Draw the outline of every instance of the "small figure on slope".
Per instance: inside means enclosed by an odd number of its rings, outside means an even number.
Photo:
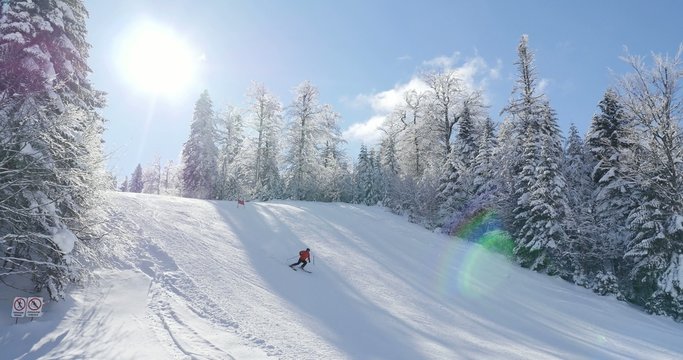
[[[301,264],[303,264],[300,268],[305,270],[304,268],[310,260],[310,250],[311,249],[307,248],[306,249],[299,252],[299,257],[298,262],[294,263],[288,266],[294,270],[294,266]]]

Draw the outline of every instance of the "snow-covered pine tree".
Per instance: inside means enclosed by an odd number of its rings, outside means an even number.
[[[622,79],[621,86],[624,96],[624,106],[641,131],[642,146],[640,150],[641,162],[632,168],[639,192],[638,205],[630,214],[628,220],[632,235],[627,245],[625,259],[629,268],[630,290],[626,293],[629,299],[646,307],[648,311],[658,314],[668,314],[678,319],[683,318],[683,133],[681,126],[683,102],[679,93],[683,69],[682,60],[683,44],[675,56],[653,55],[653,65],[649,68],[642,58],[633,56],[626,58],[634,71]]]
[[[273,128],[267,132],[265,146],[263,150],[262,178],[261,186],[258,192],[259,198],[263,200],[282,198],[285,193],[285,184],[280,174],[280,137],[282,135]]]
[[[376,204],[377,196],[378,194],[377,189],[372,188],[374,184],[373,177],[373,161],[366,145],[362,144],[360,148],[358,159],[354,172],[355,194],[354,199],[356,203],[362,203],[368,205],[372,205]]]
[[[215,199],[215,185],[217,174],[217,168],[218,150],[215,143],[216,138],[214,113],[212,103],[208,91],[205,90],[200,96],[195,105],[189,138],[184,145],[182,153],[182,196],[203,199]]]
[[[141,164],[138,164],[131,175],[130,183],[128,189],[129,192],[137,193],[141,193],[144,187],[144,181],[143,172]]]
[[[489,116],[484,122],[477,148],[478,148],[472,171],[473,175],[473,192],[476,198],[486,197],[485,204],[490,202],[497,194],[497,182],[496,173],[497,163],[494,158],[496,149],[498,146],[495,130],[495,125]]]
[[[520,183],[524,192],[520,192],[519,211],[516,216],[520,229],[516,240],[517,244],[515,252],[521,264],[534,270],[545,271],[551,274],[562,274],[564,270],[563,266],[563,258],[567,252],[568,241],[565,229],[567,219],[568,205],[565,193],[566,180],[560,169],[563,159],[560,131],[553,111],[546,102],[545,109],[541,115],[538,128],[529,127],[527,131],[528,135],[525,147],[526,160],[522,178]]]
[[[446,221],[457,211],[461,211],[468,201],[473,199],[475,193],[474,178],[474,168],[475,160],[478,150],[478,124],[482,121],[478,118],[480,114],[480,98],[477,96],[470,99],[466,99],[462,105],[462,110],[457,125],[458,129],[448,162],[444,166],[444,170],[439,185],[437,199],[439,203],[439,219]]]
[[[381,193],[382,201],[384,206],[397,213],[401,213],[400,198],[400,193],[396,191],[400,182],[400,168],[397,150],[398,135],[400,130],[397,123],[388,117],[380,129],[383,134],[380,141],[379,156],[380,158],[379,163],[381,175],[383,179]]]
[[[103,130],[103,120],[95,111],[104,105],[103,94],[93,88],[87,77],[90,71],[87,64],[89,46],[86,40],[86,24],[87,12],[80,0],[58,1],[41,1],[18,0],[1,3],[0,22],[0,160],[0,165],[5,171],[0,172],[0,187],[3,200],[0,209],[0,246],[3,257],[2,275],[13,273],[31,277],[37,290],[47,289],[51,298],[59,298],[64,284],[78,276],[72,265],[77,264],[70,254],[73,249],[89,252],[83,245],[88,238],[92,223],[91,218],[100,201],[98,194],[105,184],[105,174],[101,167],[102,161],[101,135]]]
[[[568,251],[564,257],[565,265],[568,270],[573,270],[573,281],[584,286],[589,285],[590,279],[585,275],[594,275],[603,270],[603,259],[602,254],[598,249],[600,245],[598,239],[603,233],[600,223],[596,222],[593,196],[594,186],[591,176],[594,164],[592,157],[578,131],[577,127],[572,122],[569,132],[562,169],[567,182],[566,191],[567,200],[570,211],[567,219]]]
[[[120,186],[119,189],[120,192],[128,192],[129,186],[128,181],[128,177],[126,176]]]
[[[317,197],[319,181],[318,176],[321,172],[320,154],[318,140],[322,138],[324,133],[321,124],[320,115],[322,111],[322,107],[319,102],[319,90],[309,82],[305,81],[294,89],[295,98],[288,111],[290,120],[287,132],[287,139],[288,147],[285,157],[286,168],[285,175],[289,197],[298,200],[311,200]]]
[[[441,225],[445,222],[455,213],[461,210],[468,197],[467,191],[463,178],[467,176],[466,171],[466,166],[462,161],[462,157],[457,154],[456,148],[452,148],[448,160],[444,165],[437,192],[437,200],[439,208],[438,218]]]
[[[501,182],[500,193],[500,201],[498,202],[499,214],[506,226],[515,235],[520,231],[518,213],[527,211],[525,203],[528,199],[520,199],[520,196],[529,192],[530,181],[538,159],[536,152],[529,149],[529,142],[534,136],[533,132],[538,130],[538,123],[543,109],[544,95],[537,92],[537,77],[534,62],[533,52],[528,48],[528,35],[522,35],[518,48],[518,59],[516,63],[519,75],[514,86],[510,102],[501,112],[508,114],[501,128],[496,156],[499,160],[498,176]]]
[[[614,279],[627,277],[621,266],[629,233],[626,222],[628,214],[635,208],[635,197],[636,191],[633,180],[629,174],[636,147],[632,125],[626,115],[616,90],[608,89],[598,105],[600,112],[593,117],[590,129],[587,135],[586,144],[594,161],[591,173],[594,188],[592,196],[594,207],[593,217],[597,227],[596,232],[597,236],[594,241],[596,254],[603,262],[603,277]],[[613,284],[609,288],[616,288]],[[601,294],[606,292],[600,289]]]
[[[561,268],[559,256],[565,252],[567,243],[565,229],[566,215],[568,207],[564,193],[565,181],[563,174],[559,170],[563,155],[562,139],[554,112],[543,95],[536,94],[536,77],[533,62],[533,55],[528,46],[528,37],[523,34],[518,47],[518,65],[519,75],[510,104],[504,109],[511,117],[508,131],[512,138],[504,140],[512,145],[507,147],[511,153],[503,154],[504,166],[509,168],[502,173],[513,177],[507,181],[510,185],[508,194],[502,194],[509,206],[503,206],[500,210],[507,210],[511,208],[510,204],[516,204],[512,214],[504,214],[503,219],[507,220],[516,242],[515,253],[521,264],[532,269],[557,273]],[[515,148],[519,143],[519,139],[523,139],[521,156]]]

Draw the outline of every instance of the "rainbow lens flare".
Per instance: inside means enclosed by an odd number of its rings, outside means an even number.
[[[512,255],[514,244],[509,234],[503,229],[500,221],[494,211],[483,209],[454,220],[448,234],[460,239],[479,244],[473,245],[455,240],[446,242],[446,248],[440,252],[439,270],[437,274],[437,287],[442,295],[449,296],[463,296],[471,298],[481,298],[491,295],[507,276],[507,271],[501,265],[499,257],[493,253],[500,253],[508,257]]]

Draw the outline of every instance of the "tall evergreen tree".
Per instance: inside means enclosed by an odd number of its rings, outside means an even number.
[[[103,129],[103,120],[95,111],[104,105],[103,93],[94,89],[88,79],[89,69],[87,63],[89,45],[86,40],[86,24],[87,12],[81,1],[40,1],[19,0],[2,3],[0,17],[0,151],[0,186],[3,200],[0,206],[0,238],[5,239],[0,246],[1,252],[11,260],[3,263],[1,276],[10,273],[30,274],[37,290],[47,289],[51,297],[58,298],[65,283],[77,276],[70,253],[74,247],[77,251],[88,236],[93,210],[99,202],[98,190],[104,186],[105,174],[101,167],[102,159],[101,136]],[[78,239],[74,233],[75,228],[79,230]]]
[[[467,167],[463,162],[463,158],[458,153],[456,148],[452,148],[448,161],[444,165],[437,192],[437,200],[439,204],[439,212],[438,216],[442,223],[452,216],[455,212],[459,212],[464,204],[468,199],[469,195],[467,192],[466,178],[469,176]]]
[[[537,92],[537,77],[534,62],[533,52],[528,48],[528,35],[523,35],[518,46],[518,59],[516,63],[519,75],[513,89],[513,95],[508,106],[502,110],[509,115],[506,119],[499,134],[500,138],[497,154],[501,164],[499,171],[501,179],[500,196],[501,200],[499,206],[501,217],[515,235],[520,229],[519,224],[519,214],[528,211],[528,197],[521,196],[529,193],[533,174],[532,170],[538,162],[537,151],[528,148],[533,143],[541,115],[544,101],[544,95]]]
[[[383,180],[381,189],[383,205],[396,212],[400,212],[400,193],[399,189],[401,169],[399,163],[397,146],[399,130],[397,122],[385,121],[382,128],[383,134],[380,144],[379,154],[380,158],[379,165]]]
[[[534,269],[557,273],[562,266],[558,263],[559,257],[566,249],[567,242],[565,226],[568,205],[564,194],[565,180],[563,175],[559,170],[563,155],[562,140],[554,111],[542,95],[536,93],[536,78],[533,61],[533,55],[528,47],[528,37],[523,35],[518,48],[518,64],[519,75],[513,94],[513,98],[505,111],[511,115],[510,139],[505,139],[515,145],[510,148],[511,154],[505,154],[504,165],[510,169],[505,173],[511,175],[506,202],[516,204],[512,213],[506,216],[511,223],[516,243],[515,254],[522,265]],[[520,157],[516,147],[521,141],[523,153]]]
[[[360,150],[357,164],[354,173],[356,193],[355,200],[358,203],[363,203],[367,205],[375,205],[381,200],[380,196],[379,175],[379,168],[376,162],[376,157],[373,150],[368,150],[366,146],[362,145]]]
[[[600,112],[593,117],[590,130],[587,136],[586,144],[594,160],[591,176],[594,188],[592,196],[595,209],[593,216],[599,226],[598,230],[600,240],[596,249],[605,266],[604,272],[623,277],[621,265],[629,232],[627,228],[627,216],[635,207],[635,184],[630,174],[631,160],[635,153],[636,146],[631,125],[616,91],[608,89],[598,105]]]
[[[119,191],[122,192],[128,192],[129,190],[129,186],[128,179],[127,175],[124,179],[124,180],[119,187]]]
[[[143,172],[141,164],[138,164],[132,173],[130,182],[129,187],[129,191],[135,193],[141,193],[144,187],[144,183]]]
[[[205,90],[196,103],[189,138],[185,144],[182,153],[182,190],[183,196],[204,199],[215,199],[215,187],[218,152],[215,142],[216,138],[213,107],[208,91]]]
[[[480,99],[476,97],[464,102],[462,110],[457,124],[458,130],[454,143],[451,147],[451,154],[448,161],[444,166],[444,171],[440,179],[438,200],[440,208],[439,216],[443,221],[452,216],[454,212],[462,210],[466,203],[473,199],[476,191],[474,184],[475,179],[474,166],[478,150],[478,136],[479,130],[477,126],[480,122],[479,115]]]
[[[596,219],[595,203],[593,198],[594,184],[591,177],[594,162],[575,125],[571,123],[565,154],[565,159],[562,167],[565,178],[567,182],[566,191],[570,213],[567,220],[568,248],[565,258],[565,267],[574,270],[574,281],[580,284],[587,285],[590,279],[586,278],[585,274],[596,274],[602,270],[603,254],[599,249],[600,245],[597,239],[603,234],[601,225]]]
[[[491,201],[496,194],[497,187],[496,174],[497,163],[494,158],[496,149],[498,145],[495,132],[495,126],[491,118],[487,117],[484,123],[477,148],[478,148],[473,167],[473,190],[476,197],[484,196]]]

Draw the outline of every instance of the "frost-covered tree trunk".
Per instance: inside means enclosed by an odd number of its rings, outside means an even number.
[[[631,288],[627,296],[635,302],[644,305],[649,311],[659,314],[669,314],[677,318],[683,318],[683,270],[681,262],[683,251],[683,133],[681,127],[683,104],[679,92],[683,69],[681,58],[683,51],[683,45],[674,57],[654,55],[652,67],[646,66],[642,58],[632,56],[626,59],[633,69],[633,73],[624,77],[621,85],[624,95],[624,106],[641,131],[643,161],[638,166],[632,168],[640,193],[636,209],[631,212],[628,219],[632,234],[626,249],[625,257],[630,268]]]
[[[434,142],[439,147],[436,151],[439,165],[445,164],[451,153],[451,144],[453,135],[455,131],[455,126],[462,115],[461,104],[464,92],[455,71],[449,70],[443,70],[445,71],[428,73],[424,77],[425,82],[429,85],[428,99],[433,110],[428,120],[430,129],[436,138]]]
[[[389,120],[401,123],[400,134],[398,138],[398,151],[401,167],[405,175],[416,181],[422,176],[427,166],[426,143],[428,130],[425,121],[424,113],[425,111],[425,94],[414,91],[409,91],[404,95],[405,105],[401,108],[396,110]]]
[[[216,136],[212,103],[208,91],[204,91],[196,103],[189,138],[185,144],[182,153],[182,196],[204,199],[215,199],[215,187],[216,183],[218,150],[215,143]]]
[[[92,233],[95,211],[101,200],[98,193],[106,184],[101,143],[103,120],[95,111],[104,105],[103,94],[93,89],[87,77],[90,71],[87,64],[89,46],[86,41],[86,11],[81,1],[24,1],[1,2],[0,23],[0,198],[0,244],[2,265],[0,276],[17,275],[31,278],[37,290],[47,289],[51,298],[60,298],[64,284],[78,277],[77,263],[71,255],[72,250],[90,253],[84,245]]]

